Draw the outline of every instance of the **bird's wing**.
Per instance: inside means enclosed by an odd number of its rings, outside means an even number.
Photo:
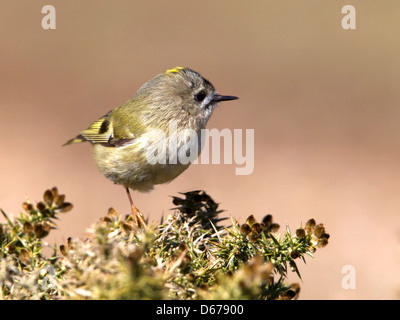
[[[110,111],[109,113],[95,121],[86,129],[74,138],[68,141],[64,145],[74,144],[82,142],[87,141],[93,144],[99,144],[110,147],[115,147],[122,146],[128,143],[131,143],[134,139],[134,134],[122,128],[118,131],[114,130],[113,121],[112,117],[110,117]]]

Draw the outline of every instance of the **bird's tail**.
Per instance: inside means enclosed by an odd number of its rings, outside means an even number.
[[[72,144],[80,143],[88,140],[86,139],[81,135],[76,136],[75,138],[71,139],[62,145],[64,146]]]

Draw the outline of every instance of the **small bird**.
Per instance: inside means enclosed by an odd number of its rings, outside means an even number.
[[[189,68],[177,67],[157,75],[142,86],[131,99],[122,105],[112,110],[94,122],[74,138],[68,141],[63,145],[68,145],[87,141],[91,143],[94,160],[100,171],[109,179],[115,183],[125,187],[134,217],[138,227],[146,226],[143,216],[133,203],[129,189],[145,192],[152,190],[154,185],[168,182],[174,179],[189,167],[190,162],[181,160],[182,151],[187,153],[187,149],[193,145],[193,139],[185,135],[187,131],[196,133],[199,138],[195,156],[196,159],[201,151],[200,136],[217,104],[223,101],[234,100],[239,97],[218,94],[213,85],[199,73]],[[184,139],[176,139],[175,148],[169,135],[171,130],[175,125],[178,136],[182,132]],[[163,161],[156,161],[160,155],[160,151],[164,157]],[[160,132],[166,134],[164,139]]]

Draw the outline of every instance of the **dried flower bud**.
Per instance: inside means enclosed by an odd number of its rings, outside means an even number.
[[[68,246],[62,245],[61,244],[59,248],[61,253],[61,254],[66,257],[66,255],[67,257],[69,253],[69,249]]]
[[[34,208],[34,206],[29,202],[24,202],[22,205],[22,207],[25,211],[30,213]]]
[[[32,233],[33,231],[33,226],[30,222],[26,221],[25,223],[24,221],[23,228],[24,233],[28,235]]]
[[[38,210],[42,212],[43,211],[46,209],[46,205],[42,202],[38,202],[36,206]]]
[[[41,223],[43,224],[39,223],[38,223],[33,226],[33,230],[37,238],[42,238],[48,235],[51,229],[51,225],[46,222]]]
[[[271,214],[267,214],[262,220],[262,224],[263,222],[267,227],[272,223],[273,219],[272,215]]]
[[[36,224],[34,224],[33,229],[36,236],[36,237],[41,238],[42,238],[43,233],[43,229],[42,224],[38,223]]]
[[[313,219],[311,219],[307,221],[305,228],[305,230],[307,234],[311,234],[313,229],[314,229],[316,225],[316,221]]]
[[[57,208],[57,209],[60,213],[64,213],[69,211],[72,210],[73,206],[71,203],[66,202],[65,201],[62,205]]]
[[[19,253],[19,258],[22,263],[27,264],[29,263],[31,259],[31,255],[29,251],[25,248],[22,248]]]
[[[320,238],[325,232],[325,228],[323,224],[322,223],[317,225],[316,225],[314,230],[314,234],[316,238]]]
[[[125,231],[128,232],[132,231],[134,229],[134,225],[132,221],[128,222],[122,222],[122,226]]]
[[[112,207],[111,206],[108,210],[107,216],[108,215],[110,217],[117,219],[118,219],[119,215],[117,210]]]
[[[325,238],[320,238],[318,241],[317,246],[318,248],[322,248],[326,246],[328,244],[328,240]]]
[[[256,220],[254,216],[252,215],[251,215],[246,219],[246,222],[251,228],[255,222],[256,224]]]
[[[299,295],[300,291],[300,287],[298,283],[293,283],[288,290],[284,292],[280,295],[279,300],[290,300],[297,299]]]
[[[65,199],[65,195],[61,194],[62,195],[58,195],[54,196],[54,202],[57,207],[63,206],[61,205],[63,204]]]
[[[51,190],[51,191],[53,195],[53,197],[57,197],[59,195],[58,192],[58,188],[57,187],[53,187]]]
[[[259,236],[259,234],[257,232],[253,231],[252,230],[248,236],[249,241],[252,242],[256,242],[258,240]]]
[[[290,254],[290,256],[292,259],[296,259],[301,256],[300,255],[300,254],[297,250],[293,250]]]
[[[298,238],[302,238],[305,237],[306,234],[304,229],[300,228],[296,230],[296,235]]]
[[[248,235],[251,231],[251,230],[250,226],[246,223],[240,226],[240,232],[243,234]]]
[[[73,241],[72,237],[68,237],[67,239],[67,243],[68,249],[73,249]]]
[[[112,219],[108,216],[100,218],[100,222],[101,221],[107,224],[112,222]]]
[[[279,230],[280,226],[280,225],[276,223],[272,223],[268,228],[270,232],[277,232]]]
[[[330,238],[330,234],[326,233],[323,233],[321,236],[321,238],[329,239]]]
[[[43,196],[43,200],[46,205],[51,206],[53,202],[54,197],[52,192],[50,191],[52,190],[46,190]]]
[[[260,233],[263,229],[260,223],[256,222],[258,223],[254,223],[252,227],[252,230],[258,233]]]

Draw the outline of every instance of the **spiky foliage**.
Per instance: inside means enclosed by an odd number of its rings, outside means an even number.
[[[52,289],[51,284],[46,281],[50,278],[55,279],[61,276],[64,272],[58,262],[56,247],[53,248],[53,255],[46,259],[43,254],[43,248],[44,244],[42,240],[55,226],[54,220],[58,219],[59,214],[67,212],[72,209],[72,204],[65,201],[65,196],[58,193],[57,187],[44,191],[43,200],[34,205],[28,201],[22,204],[23,210],[17,219],[10,219],[5,212],[1,209],[0,210],[7,223],[0,224],[0,297],[12,299],[46,298],[50,298],[57,294]]]
[[[65,202],[55,187],[45,192],[44,199],[35,206],[28,202],[24,203],[20,217],[13,221],[3,212],[7,222],[1,225],[0,232],[1,257],[0,266],[0,297],[4,299],[293,299],[298,297],[300,285],[286,283],[288,272],[296,272],[300,278],[297,261],[305,260],[305,255],[313,256],[316,249],[327,245],[329,236],[321,223],[317,225],[312,218],[292,235],[288,227],[283,236],[276,234],[280,226],[273,222],[270,214],[259,222],[252,215],[241,225],[232,218],[230,226],[222,226],[219,205],[203,191],[184,192],[183,197],[173,197],[173,202],[177,207],[161,224],[142,229],[137,229],[132,216],[128,215],[124,217],[111,207],[106,216],[92,226],[84,239],[69,239],[57,249],[49,259],[42,254],[43,244],[42,238],[54,227],[54,220],[60,212],[70,209],[72,205]]]

